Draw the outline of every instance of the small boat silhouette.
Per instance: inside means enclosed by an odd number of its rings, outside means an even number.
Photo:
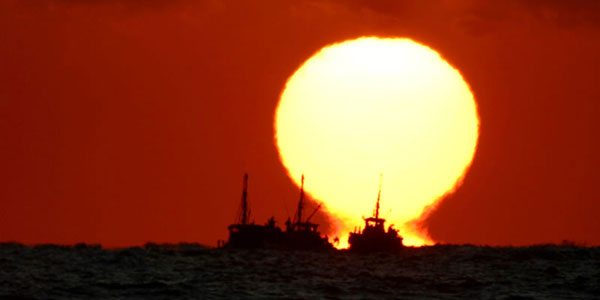
[[[318,224],[309,222],[322,205],[318,206],[309,217],[304,220],[302,218],[304,203],[304,175],[302,175],[302,182],[300,192],[300,197],[295,218],[293,222],[288,218],[286,225],[286,230],[282,231],[275,223],[274,217],[271,217],[265,225],[259,225],[249,221],[250,215],[250,211],[247,198],[248,180],[248,174],[245,174],[239,218],[237,223],[229,226],[229,239],[224,246],[226,248],[267,248],[295,250],[307,250],[320,251],[333,249],[333,245],[329,242],[327,237],[322,237],[318,230]]]
[[[301,182],[300,197],[296,214],[295,221],[291,222],[289,218],[286,222],[286,229],[283,233],[284,238],[284,242],[287,248],[298,250],[324,250],[333,249],[333,245],[329,242],[327,237],[322,237],[318,230],[318,224],[311,223],[310,220],[320,208],[321,204],[320,203],[306,220],[302,220],[302,215],[304,203],[304,175],[302,175]]]
[[[223,246],[226,248],[264,248],[272,244],[281,243],[281,229],[275,225],[275,222],[273,217],[264,225],[259,225],[249,221],[250,217],[250,211],[247,198],[248,192],[248,174],[244,174],[244,179],[242,197],[239,217],[238,218],[238,223],[228,226],[229,232],[229,241]]]
[[[398,233],[398,230],[394,229],[391,224],[386,232],[384,228],[385,219],[379,217],[380,202],[381,194],[381,175],[380,177],[379,190],[373,217],[363,218],[365,222],[365,228],[361,230],[360,228],[350,233],[348,241],[350,246],[350,251],[361,252],[391,252],[399,250],[403,247],[402,238]]]

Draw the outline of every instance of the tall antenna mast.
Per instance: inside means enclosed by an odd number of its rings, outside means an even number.
[[[377,199],[375,214],[375,218],[378,219],[380,219],[379,218],[380,200],[382,184],[382,173],[380,173],[379,189]]]
[[[246,172],[244,175],[243,191],[242,196],[242,208],[241,223],[242,225],[246,225],[250,214],[248,206],[247,197],[248,179],[248,175]]]
[[[302,212],[303,208],[304,189],[304,174],[302,174],[301,180],[300,199],[298,204],[297,217],[297,222],[300,223],[301,223]]]

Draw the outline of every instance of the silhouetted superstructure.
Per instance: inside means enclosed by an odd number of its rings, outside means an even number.
[[[375,209],[373,217],[365,218],[365,228],[362,230],[358,229],[351,233],[349,237],[350,251],[360,252],[396,251],[403,247],[402,241],[404,239],[398,235],[398,230],[393,229],[391,224],[388,228],[387,233],[384,228],[385,219],[379,218],[379,213],[381,193],[381,176],[380,178],[379,190]]]
[[[229,241],[223,246],[227,248],[269,248],[299,250],[311,250],[320,251],[334,248],[329,242],[327,237],[322,237],[317,230],[318,225],[309,221],[322,205],[319,205],[311,215],[305,220],[302,219],[303,208],[304,204],[304,174],[302,177],[302,183],[300,191],[300,198],[297,211],[296,216],[293,222],[288,219],[286,223],[286,230],[282,231],[279,227],[275,225],[275,221],[272,216],[265,225],[259,225],[249,222],[250,212],[247,199],[248,179],[248,175],[245,173],[240,213],[237,224],[233,224],[229,226]]]
[[[228,226],[229,232],[229,240],[224,246],[228,248],[264,248],[274,244],[281,243],[281,229],[275,226],[274,218],[272,218],[264,225],[259,225],[249,222],[250,212],[247,199],[248,179],[248,174],[245,173],[240,211],[238,219],[239,223]]]
[[[296,216],[293,222],[288,219],[286,223],[286,229],[283,233],[284,238],[283,238],[286,248],[301,250],[322,250],[333,249],[333,245],[329,242],[327,237],[322,237],[318,230],[318,224],[311,223],[310,220],[315,213],[320,209],[321,205],[318,206],[309,217],[303,220],[302,217],[304,202],[304,175],[302,175],[301,180],[300,198],[298,204]]]

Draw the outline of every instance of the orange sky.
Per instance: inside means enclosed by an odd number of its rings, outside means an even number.
[[[273,143],[273,116],[284,82],[305,59],[327,44],[365,35],[409,37],[434,48],[459,69],[477,98],[481,127],[478,151],[463,186],[439,206],[423,224],[437,242],[506,245],[558,242],[566,239],[593,245],[600,245],[599,197],[595,189],[599,182],[600,76],[600,4],[594,1],[496,1],[485,4],[480,1],[381,1],[220,1],[144,1],[143,5],[126,1],[4,1],[0,4],[0,240],[30,243],[101,243],[107,246],[123,246],[154,242],[199,242],[212,245],[227,236],[226,226],[235,220],[243,173],[250,172],[250,199],[256,221],[261,223],[272,214],[282,223],[297,201],[297,189],[286,176]],[[327,230],[325,215],[316,217]]]

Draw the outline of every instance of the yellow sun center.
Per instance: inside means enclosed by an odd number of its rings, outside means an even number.
[[[301,175],[306,174],[306,190],[314,198],[323,202],[328,211],[340,219],[339,234],[342,246],[346,245],[348,231],[364,224],[362,217],[371,215],[375,205],[380,172],[383,176],[380,214],[399,229],[406,245],[423,245],[431,242],[427,234],[413,228],[410,222],[420,217],[426,207],[457,186],[472,161],[477,143],[479,124],[474,97],[459,72],[445,61],[433,50],[409,39],[368,37],[356,39],[325,47],[304,63],[288,80],[277,108],[275,120],[276,142],[283,163],[294,182],[299,185]]]

